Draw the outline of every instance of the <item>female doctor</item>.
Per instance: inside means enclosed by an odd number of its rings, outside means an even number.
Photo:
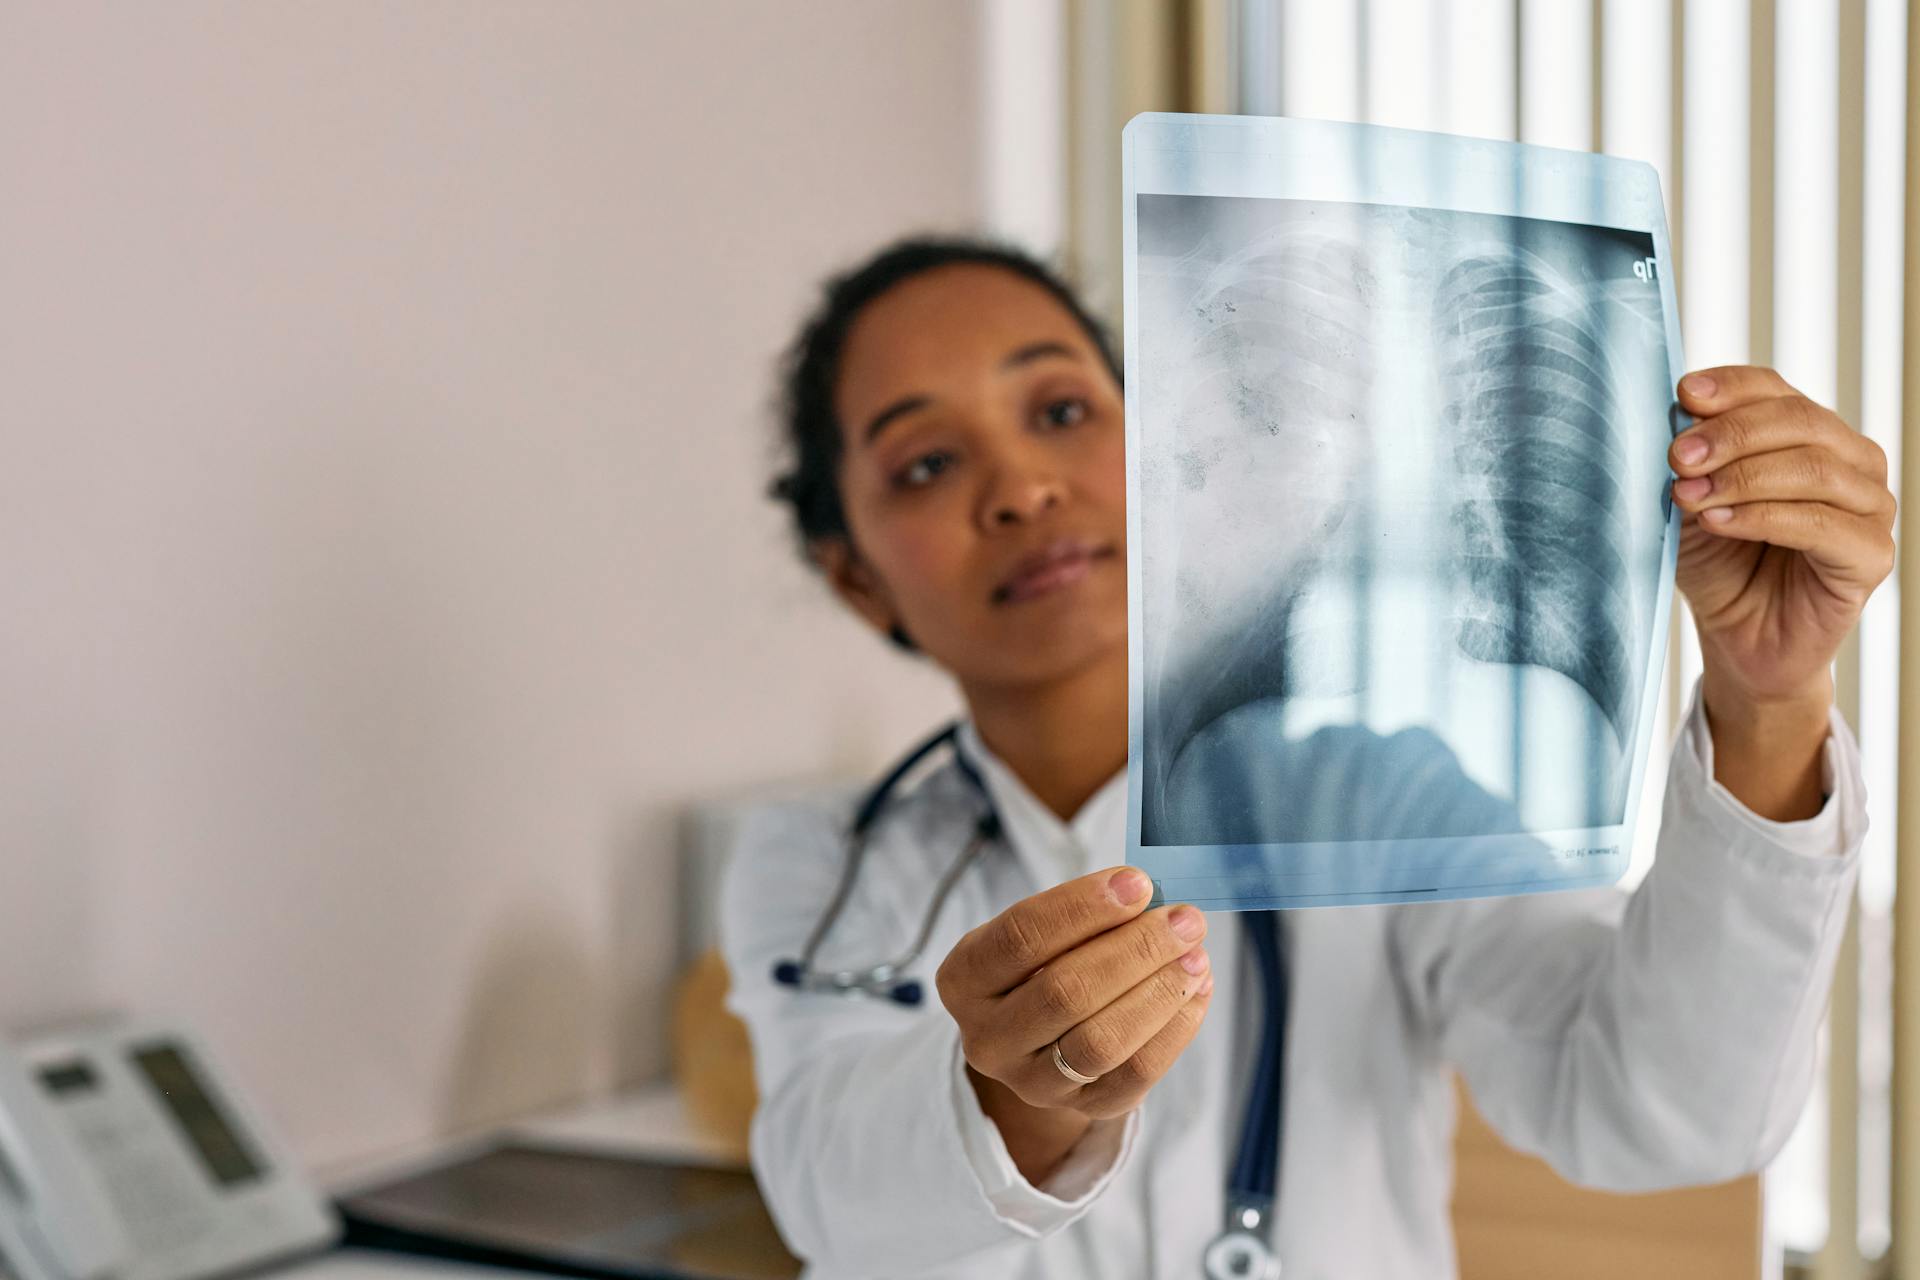
[[[785,424],[792,468],[777,483],[814,565],[867,624],[952,674],[966,707],[948,753],[891,789],[852,842],[856,798],[765,809],[752,819],[729,870],[721,921],[736,1011],[750,1028],[761,1101],[753,1127],[753,1163],[779,1227],[814,1277],[1440,1277],[1455,1273],[1449,1225],[1453,1068],[1504,1139],[1580,1183],[1624,1192],[1719,1180],[1759,1168],[1780,1148],[1801,1111],[1865,822],[1856,744],[1831,706],[1830,660],[1892,561],[1893,504],[1881,450],[1762,367],[1713,368],[1682,379],[1678,394],[1698,422],[1672,444],[1673,498],[1685,513],[1678,581],[1696,616],[1705,668],[1673,752],[1654,867],[1639,888],[1289,913],[1203,913],[1181,904],[1150,908],[1147,878],[1115,863],[1125,843],[1128,680],[1122,392],[1112,348],[1066,286],[1026,257],[966,241],[899,243],[830,284],[788,359]]]

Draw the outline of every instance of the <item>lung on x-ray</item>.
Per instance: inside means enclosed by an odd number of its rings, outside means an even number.
[[[1678,533],[1665,452],[1679,420],[1672,383],[1682,365],[1659,183],[1647,165],[1580,153],[1364,126],[1256,118],[1146,115],[1125,133],[1131,707],[1129,855],[1168,897],[1226,910],[1452,898],[1609,884],[1625,869],[1663,659]]]

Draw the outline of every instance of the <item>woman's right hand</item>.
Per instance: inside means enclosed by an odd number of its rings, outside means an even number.
[[[983,1107],[999,1126],[1015,1159],[1029,1178],[1056,1162],[1094,1119],[1123,1115],[1135,1108],[1191,1041],[1206,1013],[1213,985],[1204,939],[1207,921],[1199,910],[1185,903],[1145,911],[1152,885],[1140,870],[1122,867],[1089,874],[1024,899],[962,937],[939,967],[935,982],[943,1003],[960,1028],[962,1048]],[[1093,1084],[1078,1085],[1058,1069],[1052,1055],[1056,1040],[1067,1063],[1080,1074],[1098,1077]]]

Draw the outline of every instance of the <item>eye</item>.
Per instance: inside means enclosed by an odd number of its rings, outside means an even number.
[[[1065,398],[1049,402],[1042,410],[1042,420],[1048,427],[1068,427],[1076,425],[1084,420],[1090,411],[1086,401],[1076,398]]]
[[[952,454],[942,451],[936,451],[918,457],[894,477],[897,485],[910,488],[924,487],[953,464]]]

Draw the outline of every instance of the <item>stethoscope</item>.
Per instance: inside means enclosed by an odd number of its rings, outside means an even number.
[[[922,956],[941,910],[956,883],[989,842],[1003,836],[1003,826],[984,779],[959,746],[957,722],[944,728],[905,755],[860,801],[848,832],[846,861],[830,902],[809,934],[799,957],[776,962],[772,976],[777,983],[801,990],[872,996],[915,1007],[924,1001],[923,983],[900,976]],[[941,746],[950,746],[954,763],[981,802],[981,813],[959,855],[943,874],[908,948],[892,960],[858,968],[819,971],[813,966],[817,953],[843,912],[864,861],[872,829],[903,780]],[[1226,1223],[1203,1252],[1207,1280],[1279,1280],[1281,1263],[1265,1237],[1276,1203],[1288,989],[1286,969],[1275,912],[1243,912],[1242,927],[1261,979],[1266,1013],[1249,1082],[1240,1140],[1227,1183]]]
[[[911,1006],[921,1004],[924,994],[920,981],[898,977],[922,955],[940,911],[955,884],[987,842],[1002,834],[1000,819],[982,776],[959,748],[957,721],[935,734],[906,755],[868,793],[857,809],[847,837],[847,857],[832,899],[808,937],[799,958],[779,961],[772,970],[775,982],[805,990],[868,994]],[[951,746],[956,766],[983,803],[983,811],[960,855],[943,875],[908,949],[892,960],[858,969],[818,971],[813,963],[819,949],[845,907],[865,856],[871,830],[902,780],[942,744]]]

